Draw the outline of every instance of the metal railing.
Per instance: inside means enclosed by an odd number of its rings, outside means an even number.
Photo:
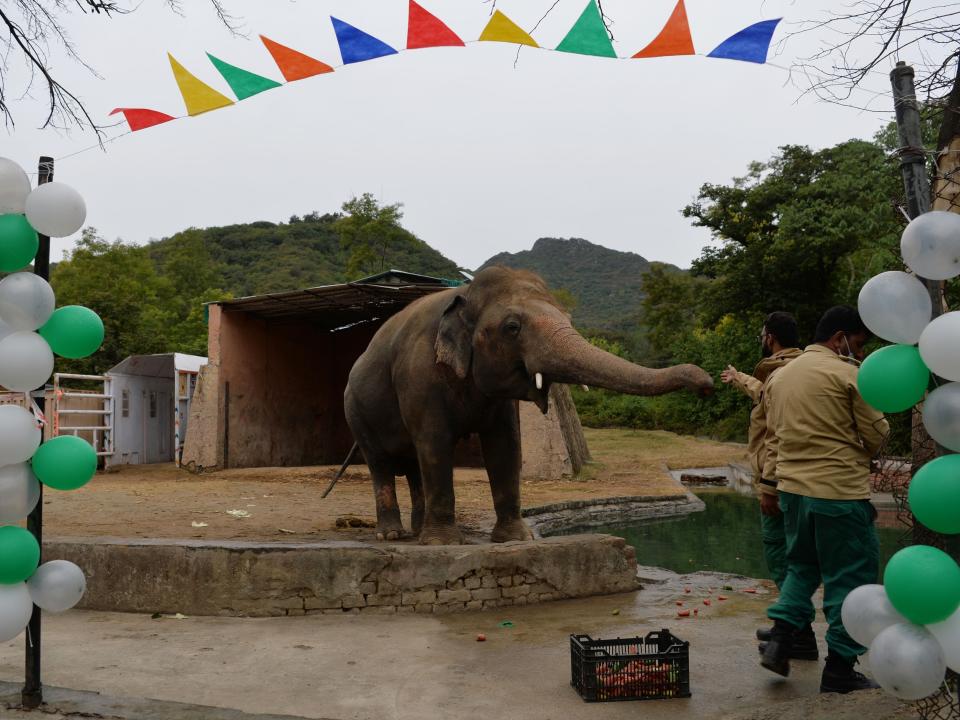
[[[110,456],[114,455],[113,420],[113,408],[112,377],[66,373],[55,373],[53,387],[52,433],[54,437],[65,434],[79,436],[81,432],[90,432],[92,438],[91,442],[98,456]],[[103,393],[81,391],[61,386],[63,380],[103,383]],[[99,425],[62,424],[61,416],[96,416],[101,418]],[[101,407],[88,409],[63,407],[70,398],[92,399],[101,401]]]

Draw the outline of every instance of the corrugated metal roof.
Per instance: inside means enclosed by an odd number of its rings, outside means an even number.
[[[245,312],[268,320],[310,320],[320,327],[332,330],[358,323],[389,317],[418,298],[450,288],[437,278],[439,283],[379,284],[368,280],[236,299],[214,303],[222,306],[225,312]]]

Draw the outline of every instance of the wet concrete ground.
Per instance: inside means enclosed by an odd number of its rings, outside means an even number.
[[[898,704],[878,691],[854,696],[817,698],[821,662],[796,662],[787,681],[760,669],[753,630],[768,623],[763,612],[772,596],[745,593],[756,581],[708,575],[681,576],[646,569],[645,589],[637,593],[455,615],[319,616],[256,619],[220,618],[153,619],[149,616],[76,611],[44,618],[44,682],[49,685],[135,698],[151,698],[259,713],[342,720],[398,720],[495,717],[537,720],[566,720],[570,718],[734,718],[869,717],[873,720],[900,717]],[[569,633],[585,633],[597,637],[634,636],[665,627],[691,644],[691,699],[585,704],[570,686]],[[22,682],[23,638],[0,646],[0,681]],[[696,618],[677,618],[678,602],[701,611]],[[140,717],[117,709],[115,717]],[[10,711],[1,717],[32,717]],[[512,620],[513,628],[499,627],[503,620]],[[477,633],[485,633],[487,641],[477,642]]]

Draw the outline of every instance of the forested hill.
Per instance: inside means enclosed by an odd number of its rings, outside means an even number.
[[[544,278],[552,289],[563,288],[570,292],[576,301],[573,313],[573,321],[579,328],[621,330],[637,322],[642,298],[642,274],[650,270],[652,263],[638,254],[609,249],[582,239],[541,238],[537,241],[531,250],[514,253],[501,253],[489,259],[483,266],[500,265],[536,272]]]
[[[385,248],[381,242],[361,243],[346,247],[335,224],[344,216],[337,214],[309,214],[303,217],[293,216],[288,223],[256,222],[248,224],[188,230],[148,244],[148,252],[159,267],[163,267],[170,252],[187,245],[200,244],[208,258],[218,280],[215,286],[236,297],[293,290],[353,280],[391,268],[445,278],[462,279],[456,263],[400,227],[391,233]]]

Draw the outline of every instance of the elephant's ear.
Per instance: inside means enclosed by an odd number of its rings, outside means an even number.
[[[463,308],[466,301],[462,295],[456,295],[445,309],[440,323],[435,344],[437,363],[449,366],[460,379],[464,379],[468,372],[472,356],[471,335],[470,329],[463,315]]]

